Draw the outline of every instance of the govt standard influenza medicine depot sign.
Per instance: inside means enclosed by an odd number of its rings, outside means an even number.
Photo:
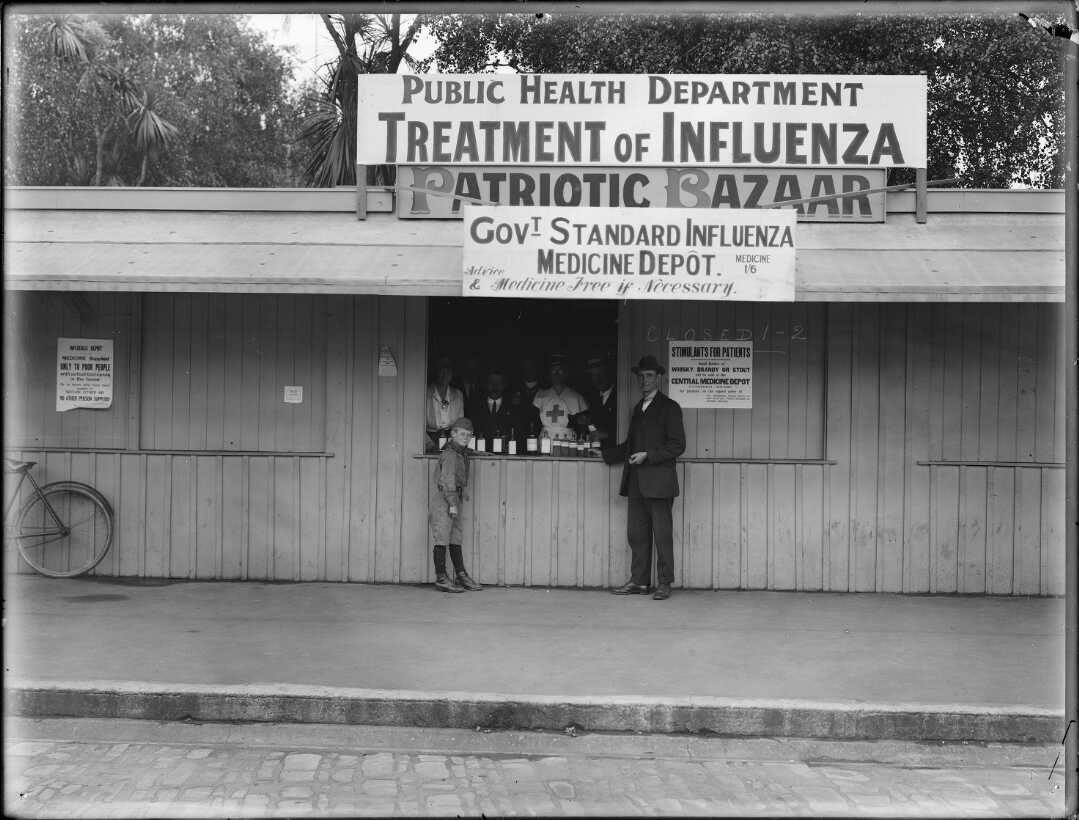
[[[789,209],[726,209],[722,210],[502,207],[464,206],[463,294],[469,296],[569,298],[793,301],[795,291],[795,213]]]

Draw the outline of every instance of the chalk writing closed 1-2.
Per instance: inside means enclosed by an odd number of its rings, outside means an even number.
[[[801,323],[792,323],[788,326],[773,329],[767,321],[756,335],[751,327],[724,327],[716,329],[705,327],[698,329],[694,327],[680,329],[668,327],[662,328],[653,324],[646,328],[645,341],[650,342],[682,340],[687,341],[701,340],[706,341],[725,341],[729,340],[740,341],[756,340],[762,342],[770,340],[781,341],[786,338],[791,341],[808,342],[807,328]]]

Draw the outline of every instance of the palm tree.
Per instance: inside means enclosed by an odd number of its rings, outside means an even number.
[[[142,185],[146,177],[150,161],[179,135],[179,130],[160,113],[160,97],[148,90],[144,90],[117,65],[110,60],[109,47],[112,43],[101,27],[92,21],[70,15],[60,15],[49,18],[46,24],[46,33],[53,52],[60,60],[74,64],[80,72],[76,88],[78,93],[95,97],[103,117],[94,121],[95,157],[92,185],[102,185],[106,164],[114,165],[123,157],[122,137],[133,137],[136,154],[140,161],[140,172],[135,184]],[[87,162],[75,157],[76,170],[86,169]],[[121,182],[115,175],[107,180],[111,183]]]
[[[408,52],[428,18],[419,14],[402,30],[401,14],[371,15],[354,13],[335,15],[325,14],[319,15],[339,51],[337,58],[325,66],[329,73],[321,79],[322,87],[318,95],[307,100],[312,110],[303,123],[297,140],[308,143],[311,153],[303,168],[303,178],[308,185],[319,187],[355,184],[356,128],[358,75],[370,73],[395,73],[403,61],[416,72],[425,69]],[[368,182],[385,185],[392,181],[393,169],[388,166],[376,166],[368,170]]]

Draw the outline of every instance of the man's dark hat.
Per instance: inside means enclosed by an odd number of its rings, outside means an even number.
[[[435,370],[436,372],[444,367],[453,370],[453,363],[450,357],[446,356],[440,356],[435,363]]]
[[[606,367],[608,363],[608,359],[605,354],[593,352],[586,361],[585,370],[591,370],[602,369]]]
[[[642,371],[647,370],[651,370],[660,375],[664,375],[666,370],[653,355],[645,355],[639,361],[637,365],[631,368],[633,374],[638,374]]]
[[[549,366],[552,367],[558,366],[564,369],[567,363],[567,357],[561,353],[555,353],[550,355]]]

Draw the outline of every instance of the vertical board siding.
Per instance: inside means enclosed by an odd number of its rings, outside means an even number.
[[[622,583],[628,578],[629,552],[625,535],[625,502],[617,496],[617,483],[609,480],[621,472],[598,461],[506,460],[477,457],[472,462],[470,501],[464,509],[465,555],[481,583],[520,586],[604,587]],[[675,503],[676,584],[690,588],[735,588],[748,585],[741,580],[744,574],[756,588],[796,589],[796,573],[805,572],[820,588],[820,528],[825,466],[819,465],[753,465],[689,463],[680,471],[684,493]],[[738,508],[747,504],[758,526],[742,528]],[[816,521],[807,549],[802,550],[801,521]],[[430,482],[434,481],[437,460],[424,458]],[[426,567],[405,581],[429,581]],[[498,485],[517,490],[511,497],[494,492]],[[769,571],[769,554],[779,570]]]
[[[399,378],[387,379],[378,375],[377,358],[379,344],[387,344],[399,350],[407,332],[405,299],[401,297],[384,297],[377,302],[377,336],[366,354],[371,363],[375,402],[373,421],[374,434],[370,446],[371,463],[375,478],[372,495],[374,499],[374,528],[371,534],[374,562],[370,576],[370,580],[393,582],[400,580],[401,520],[403,502],[402,485],[404,460],[405,432],[402,423],[404,397]]]
[[[686,464],[685,475],[685,484],[682,495],[684,508],[683,520],[685,529],[682,560],[676,565],[676,571],[681,575],[683,586],[698,587],[711,587],[713,582],[713,562],[715,558],[713,535],[713,517],[719,504],[715,488],[715,465],[696,463]]]
[[[826,306],[813,304],[670,301],[659,302],[633,301],[627,308],[620,348],[627,364],[618,371],[620,429],[624,431],[630,411],[640,396],[628,367],[644,354],[654,354],[661,363],[667,363],[670,340],[709,341],[752,339],[754,347],[753,368],[753,409],[736,410],[686,409],[684,415],[687,438],[686,457],[757,458],[823,458],[826,326]]]
[[[1043,595],[1065,595],[1065,555],[1062,546],[1065,523],[1064,514],[1065,490],[1065,471],[1057,469],[1042,469],[1042,474],[1041,560],[1039,593]]]
[[[903,532],[905,444],[906,436],[907,393],[905,389],[879,404],[879,432],[877,446],[878,460],[876,539],[876,567],[874,589],[902,590],[904,577]],[[903,384],[906,373],[908,339],[906,333],[908,321],[906,305],[884,311],[880,324],[879,385]],[[879,392],[884,395],[888,388],[883,386]]]
[[[140,420],[141,446],[147,449],[206,449],[310,452],[322,450],[325,444],[326,296],[278,296],[262,294],[144,294],[143,299],[141,365],[143,385]],[[303,387],[302,403],[285,404],[282,391],[287,384]]]
[[[318,558],[323,552],[323,530],[318,523],[324,509],[319,506],[326,459],[318,457],[222,455],[124,455],[108,453],[64,453],[21,450],[15,456],[38,462],[33,474],[41,484],[70,479],[92,484],[108,498],[115,512],[113,545],[94,574],[201,579],[313,580],[319,577]],[[312,523],[308,528],[300,524],[305,518]]]
[[[851,514],[852,394],[852,373],[854,310],[852,305],[829,305],[828,312],[827,360],[828,364],[827,415],[827,457],[836,461],[836,468],[828,470],[825,531],[824,590],[847,591],[850,568]]]
[[[798,465],[797,470],[797,490],[798,518],[800,529],[796,543],[798,562],[796,588],[800,590],[817,591],[823,589],[823,561],[825,469],[822,465]]]
[[[390,352],[398,361],[398,373],[397,377],[379,376],[380,384],[398,383],[403,398],[401,456],[404,460],[402,476],[402,498],[418,500],[419,506],[417,511],[414,501],[403,505],[401,540],[400,575],[402,579],[427,580],[429,570],[433,568],[425,502],[428,496],[428,468],[422,461],[412,458],[413,454],[419,451],[425,426],[423,402],[427,368],[426,332],[427,322],[427,302],[419,297],[406,300],[406,335],[397,348],[391,346]]]
[[[117,513],[114,547],[97,574],[197,578],[427,582],[433,576],[427,515],[434,460],[420,458],[426,369],[426,301],[421,298],[88,294],[89,311],[59,294],[21,294],[5,331],[13,364],[4,414],[22,438],[8,437],[42,483],[70,478],[90,482],[110,498]],[[755,345],[755,406],[751,411],[687,411],[687,456],[743,460],[679,463],[682,496],[675,503],[676,580],[685,587],[1031,595],[1063,594],[1063,470],[1044,464],[1063,460],[1062,313],[1060,305],[746,305],[734,303],[634,304],[624,307],[619,356],[625,369],[645,352],[665,360],[667,338],[752,334]],[[595,461],[476,459],[463,539],[468,568],[485,584],[598,587],[628,579],[624,500],[618,496],[620,470]],[[114,408],[55,413],[55,337],[60,335],[116,338]],[[635,397],[627,379],[619,380],[623,430]],[[284,384],[304,386],[302,404],[283,404]],[[396,375],[377,372],[382,347],[395,359]],[[140,328],[146,344],[139,350],[130,336]],[[770,463],[764,459],[808,459],[803,463]]]
[[[924,464],[933,448],[932,405],[940,400],[940,391],[934,388],[936,378],[940,375],[940,350],[933,337],[932,306],[924,304],[908,306],[906,334],[906,360],[904,378],[906,414],[904,419],[903,486],[904,490],[902,546],[903,556],[903,593],[928,593],[930,586],[929,560],[931,539],[930,502],[930,468]]]
[[[853,336],[851,442],[850,574],[847,585],[850,591],[873,591],[876,587],[877,543],[877,506],[878,502],[880,414],[881,405],[882,382],[880,367],[880,352],[882,312],[887,306],[868,305],[856,314]]]
[[[978,466],[957,467],[959,480],[957,562],[958,570],[957,591],[961,593],[984,593],[986,589],[987,508],[988,474],[987,468]]]
[[[136,354],[137,342],[132,337],[137,298],[131,294],[115,293],[70,294],[6,291],[4,331],[4,406],[5,446],[80,447],[121,448],[126,447],[129,422],[131,357]],[[56,404],[57,341],[59,337],[113,339],[113,402],[109,409],[73,409],[58,413]]]

